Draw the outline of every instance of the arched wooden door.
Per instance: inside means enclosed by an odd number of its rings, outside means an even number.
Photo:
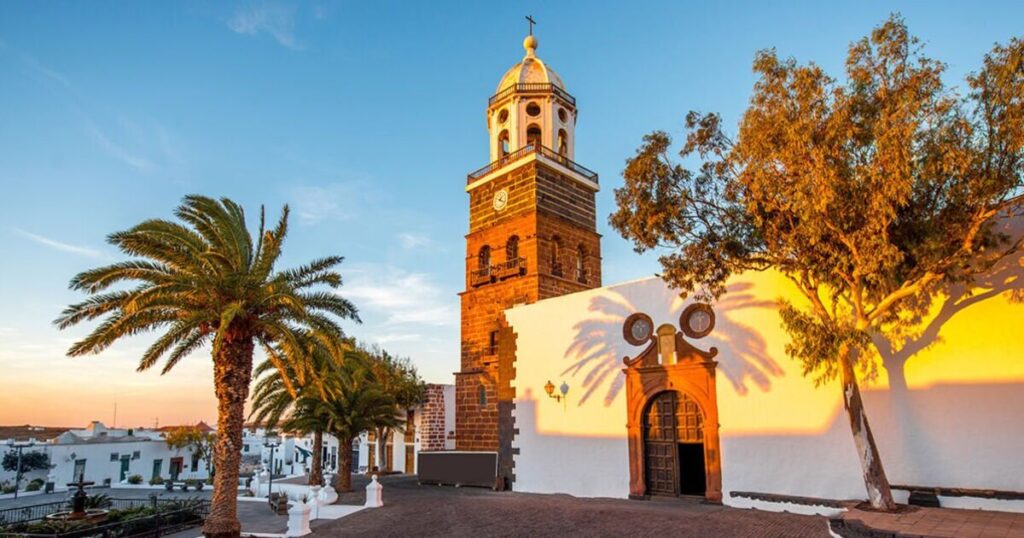
[[[646,491],[648,495],[704,495],[706,490],[706,480],[703,431],[703,414],[695,401],[685,394],[674,391],[664,391],[652,397],[644,414],[643,432],[645,463]]]

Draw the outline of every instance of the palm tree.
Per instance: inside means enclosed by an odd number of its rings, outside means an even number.
[[[343,335],[333,316],[358,320],[355,307],[337,294],[315,287],[322,284],[334,289],[341,285],[341,277],[334,269],[343,259],[333,255],[294,269],[274,271],[287,231],[288,206],[284,207],[279,221],[272,230],[265,229],[262,209],[256,242],[249,232],[242,207],[230,200],[191,195],[174,211],[179,222],[160,219],[147,220],[126,231],[111,234],[107,240],[134,259],[83,272],[71,279],[70,288],[91,294],[85,301],[69,306],[55,322],[61,330],[86,320],[104,319],[90,334],[70,347],[69,356],[99,353],[120,338],[152,330],[163,331],[139,361],[138,371],[147,370],[165,356],[163,374],[207,343],[211,344],[215,390],[218,401],[218,423],[215,450],[215,476],[211,510],[202,530],[206,536],[240,536],[236,502],[245,400],[249,393],[255,345],[263,347],[274,366],[283,369],[291,366],[300,377],[307,373],[302,364],[285,365],[287,359],[300,356],[298,332],[309,330],[340,339]],[[112,285],[135,281],[134,288],[106,292]]]
[[[361,433],[385,425],[396,428],[399,424],[394,412],[395,400],[376,384],[371,371],[367,368],[365,356],[357,351],[347,351],[337,370],[337,374],[330,379],[328,392],[330,396],[326,400],[313,398],[297,401],[296,406],[315,406],[328,417],[327,430],[339,440],[339,470],[336,480],[335,489],[341,492],[351,491],[352,455],[352,441]]]
[[[308,481],[308,485],[323,485],[322,465],[323,433],[328,419],[319,406],[295,405],[301,396],[313,399],[327,399],[325,382],[335,370],[335,354],[330,349],[343,350],[349,343],[325,341],[308,334],[303,336],[304,356],[285,361],[286,369],[277,369],[268,358],[257,366],[255,374],[258,380],[254,387],[251,399],[253,405],[250,414],[250,420],[269,429],[276,429],[281,424],[284,430],[313,435],[312,460]],[[311,370],[313,374],[301,379],[291,364],[300,364]],[[280,356],[281,350],[275,350]]]

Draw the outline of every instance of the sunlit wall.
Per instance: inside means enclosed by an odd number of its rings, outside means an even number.
[[[1024,440],[1024,330],[1020,329],[1024,306],[1010,301],[1011,292],[1021,289],[1019,265],[979,284],[972,295],[956,290],[937,301],[920,337],[895,350],[880,340],[883,360],[877,379],[864,383],[866,407],[890,481],[895,484],[1024,490],[1024,459],[1018,455]],[[630,313],[645,312],[658,324],[676,324],[685,302],[655,277],[515,307],[505,313],[517,336],[516,389],[515,490],[538,492],[561,492],[584,496],[626,497],[628,493],[628,453],[626,441],[626,407],[622,358],[641,351],[622,340],[622,323]],[[691,342],[700,348],[718,347],[717,383],[725,503],[747,505],[730,491],[751,491],[837,499],[864,498],[860,470],[837,384],[817,387],[783,351],[788,339],[776,310],[778,297],[799,298],[789,281],[775,272],[745,274],[733,280],[726,295],[714,305],[718,322],[710,336]],[[557,386],[565,382],[570,389],[562,403],[548,397],[543,388],[549,380]],[[969,501],[946,499],[948,506]],[[1009,502],[1000,508],[1021,509]]]

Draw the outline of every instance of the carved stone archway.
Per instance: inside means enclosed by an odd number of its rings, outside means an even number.
[[[627,410],[627,425],[629,448],[630,498],[644,499],[649,497],[644,436],[644,416],[653,400],[663,393],[673,392],[694,402],[701,412],[705,479],[704,498],[711,502],[721,502],[721,463],[717,401],[715,382],[716,362],[712,358],[718,353],[715,348],[705,351],[699,350],[685,340],[684,335],[699,339],[711,332],[715,317],[708,306],[692,305],[683,312],[680,320],[681,332],[668,325],[663,325],[655,331],[651,318],[645,314],[635,314],[626,319],[623,330],[625,339],[631,344],[646,347],[634,358],[624,357],[626,380]]]

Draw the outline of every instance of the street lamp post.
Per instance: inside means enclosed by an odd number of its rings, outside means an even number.
[[[268,499],[269,499],[272,491],[273,477],[275,464],[274,455],[275,450],[280,444],[279,438],[276,435],[268,434],[265,439],[264,446],[270,449],[270,458],[269,460],[270,470],[268,486]]]
[[[13,439],[8,442],[8,444],[11,448],[17,451],[16,476],[14,494],[14,499],[17,499],[22,475],[22,452],[24,448],[28,448],[34,446],[35,442],[21,443],[22,444],[16,443]]]

